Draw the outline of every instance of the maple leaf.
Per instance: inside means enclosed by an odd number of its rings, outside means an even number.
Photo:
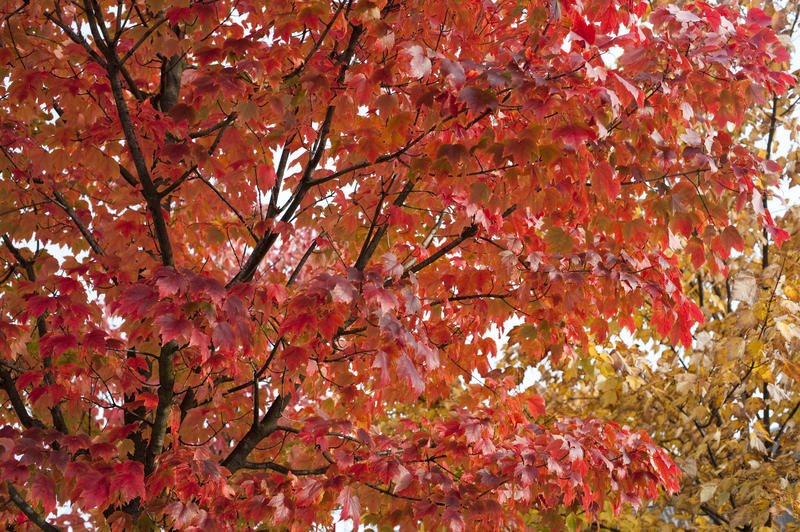
[[[425,54],[425,52],[421,46],[417,44],[414,44],[407,47],[405,51],[409,58],[408,71],[413,77],[420,78],[428,76],[431,72],[432,63]]]
[[[173,339],[181,337],[186,339],[190,338],[193,331],[193,325],[190,320],[183,318],[179,318],[172,314],[165,314],[155,318],[154,323],[159,326],[161,336],[163,342],[168,342]]]
[[[142,464],[138,462],[128,460],[119,464],[115,464],[114,487],[122,493],[124,501],[129,501],[138,497],[145,498],[144,470]]]
[[[487,110],[492,112],[496,111],[499,105],[499,101],[496,94],[491,89],[483,89],[473,86],[468,86],[463,88],[459,91],[458,98],[466,103],[471,112],[477,114]]]
[[[596,138],[596,133],[591,129],[587,127],[575,124],[558,127],[552,134],[554,138],[560,139],[568,146],[575,150],[577,150],[588,140]]]
[[[760,9],[755,7],[752,7],[747,10],[747,18],[746,20],[747,24],[754,24],[760,26],[769,26],[772,22],[773,18]]]
[[[425,388],[425,384],[410,358],[405,355],[401,355],[397,360],[397,375],[407,380],[416,396],[420,395]]]
[[[349,486],[345,486],[337,498],[337,502],[342,506],[341,515],[341,519],[344,520],[352,519],[354,529],[358,529],[360,521],[360,505],[359,498],[351,493],[351,489]]]
[[[34,479],[31,485],[31,493],[34,500],[41,501],[45,514],[48,514],[54,510],[56,506],[55,484],[52,478],[44,474],[39,474]]]

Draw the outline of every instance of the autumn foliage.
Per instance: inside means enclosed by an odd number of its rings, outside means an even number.
[[[794,81],[779,68],[788,57],[764,11],[701,3],[653,8],[637,1],[328,0],[102,1],[65,2],[2,0],[0,71],[7,91],[0,101],[2,280],[0,299],[0,522],[13,527],[212,530],[282,527],[300,530],[337,520],[410,530],[519,529],[532,524],[574,527],[576,511],[588,522],[679,488],[680,470],[638,424],[619,425],[605,412],[568,415],[522,384],[525,367],[576,360],[625,328],[639,330],[638,313],[647,308],[651,334],[674,345],[688,345],[703,313],[682,288],[683,257],[704,257],[711,274],[724,274],[731,249],[745,249],[730,213],[753,209],[755,225],[779,242],[787,237],[762,206],[769,176],[781,167],[733,141],[748,106],[765,104]],[[501,354],[491,331],[516,323]]]

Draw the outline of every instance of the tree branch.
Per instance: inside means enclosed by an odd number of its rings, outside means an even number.
[[[163,264],[167,266],[174,266],[172,248],[163,215],[158,192],[150,177],[147,165],[136,135],[125,100],[122,87],[116,69],[112,68],[108,72],[112,91],[118,114],[128,148],[134,163],[141,184],[143,188],[143,194],[149,211],[153,218],[153,222],[160,253]]]
[[[235,119],[238,115],[235,111],[226,117],[226,119],[205,131],[211,132],[219,130],[214,141],[207,151],[209,157],[213,154],[221,140],[222,136],[227,128]],[[177,180],[162,191],[157,194],[162,198],[176,189],[193,173],[197,172],[197,175],[202,179],[199,173],[197,164],[193,164],[190,168],[183,173]],[[218,196],[234,211],[244,224],[243,219],[229,203],[214,189]],[[254,240],[259,240],[254,237]],[[208,182],[204,180],[208,185]]]
[[[779,440],[784,432],[789,422],[794,416],[800,407],[800,401],[798,401],[788,415],[781,425],[778,431],[773,440],[773,443],[770,449],[769,456],[774,457],[779,447]]]
[[[19,250],[14,245],[8,235],[4,234],[2,238],[6,246],[20,265],[25,271],[29,281],[36,282],[36,273],[33,266],[33,260],[28,260],[24,258]],[[59,432],[68,433],[67,427],[59,403],[49,408],[53,421],[53,425]],[[40,339],[47,334],[47,328],[44,316],[43,314],[36,317],[36,327]],[[48,371],[44,373],[43,378],[47,384],[53,384],[53,378],[51,373],[52,363],[49,357],[43,357],[43,364]]]
[[[434,262],[459,245],[464,241],[476,235],[478,231],[478,225],[473,223],[473,224],[464,228],[459,236],[455,239],[438,250],[426,259],[419,263],[411,266],[403,272],[403,277],[407,277],[410,272],[416,273]],[[503,212],[501,217],[506,218],[517,209],[517,205],[514,204]]]
[[[53,188],[53,194],[55,198],[54,202],[64,210],[79,230],[95,253],[99,255],[104,255],[103,251],[99,244],[88,229],[78,217],[73,208],[68,203],[62,194],[57,190]]]
[[[372,226],[370,232],[365,240],[360,253],[355,264],[355,268],[362,271],[367,265],[374,254],[380,242],[384,236],[389,227],[388,222],[383,224],[372,235]],[[409,180],[399,194],[393,203],[397,207],[401,207],[413,189],[415,183],[413,180]],[[378,204],[373,220],[373,225],[379,215],[383,197]],[[371,233],[372,237],[368,238]]]
[[[291,286],[300,272],[303,266],[310,256],[314,250],[316,246],[316,240],[314,240],[308,248],[298,263],[287,282],[286,285],[287,288]]]
[[[29,414],[25,406],[21,396],[15,385],[14,379],[5,367],[0,366],[0,383],[9,397],[12,406],[21,424],[27,429],[34,426],[44,428],[45,426],[43,423]]]
[[[107,64],[97,52],[91,48],[91,47],[84,37],[74,31],[61,20],[60,15],[57,19],[51,12],[44,12],[45,17],[58,27],[75,43],[81,46],[89,55],[93,60],[104,68],[107,68]],[[56,9],[60,9],[57,3],[55,3]]]
[[[136,51],[159,26],[168,20],[160,15],[156,20],[155,24],[151,25],[140,38],[132,47],[119,61],[120,66],[124,65],[127,61]]]
[[[459,236],[435,252],[426,259],[412,266],[404,272],[403,276],[407,276],[409,271],[415,273],[430,265],[466,240],[475,236],[478,232],[478,228],[477,224],[472,224],[464,228]]]
[[[223,120],[214,125],[204,129],[188,134],[191,139],[207,136],[216,131],[220,129],[224,129],[237,117],[237,113],[234,112],[229,115]]]
[[[329,105],[324,119],[317,135],[313,152],[302,174],[297,187],[289,204],[280,221],[289,222],[298,208],[312,184],[311,178],[319,163],[325,150],[327,138],[330,130],[336,105]],[[259,240],[246,262],[225,287],[229,288],[240,282],[249,282],[255,274],[261,262],[278,237],[278,233],[270,230]],[[336,81],[336,85],[341,85],[356,49],[357,42],[364,30],[360,25],[353,28],[347,48],[340,57],[342,65]]]
[[[42,530],[46,532],[60,532],[60,529],[48,523],[42,516],[37,513],[31,505],[27,503],[18,491],[14,487],[10,481],[6,481],[6,486],[11,500],[28,519]]]
[[[325,466],[313,469],[295,469],[289,468],[271,461],[269,462],[257,463],[246,461],[242,466],[243,469],[270,470],[286,475],[291,474],[298,476],[318,475],[323,474],[329,469],[330,464]]]
[[[145,452],[144,472],[146,476],[152,473],[155,468],[155,459],[163,450],[168,421],[174,395],[174,385],[175,375],[173,363],[175,352],[179,349],[176,340],[171,340],[161,348],[159,359],[159,380],[158,399],[149,443]]]
[[[282,415],[283,410],[288,406],[292,396],[290,392],[285,395],[278,395],[261,420],[257,423],[253,423],[248,431],[231,452],[220,464],[225,467],[232,473],[244,467],[247,462],[246,459],[252,450],[265,438],[277,430],[277,424]]]
[[[286,80],[296,75],[300,74],[305,67],[319,48],[330,30],[347,2],[342,1],[330,21],[325,27],[311,49],[305,57],[302,63],[289,73],[283,76],[283,80]]]
[[[247,230],[254,242],[258,243],[259,239],[247,223],[242,215],[213,184],[200,174],[195,167],[195,175],[207,186],[214,192],[217,196],[235,215]]]

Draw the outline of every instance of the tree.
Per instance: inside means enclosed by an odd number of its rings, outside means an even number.
[[[648,308],[635,317],[638,330],[632,338],[599,343],[579,359],[566,361],[556,368],[543,368],[542,389],[546,404],[560,401],[565,388],[575,394],[563,413],[580,416],[587,411],[623,423],[635,422],[667,450],[683,472],[680,494],[662,496],[650,506],[621,516],[601,515],[601,521],[623,530],[716,530],[721,528],[747,531],[797,528],[797,464],[800,441],[797,424],[800,395],[797,349],[800,332],[798,316],[800,230],[797,205],[789,207],[778,223],[791,237],[780,247],[775,246],[757,219],[757,212],[766,205],[766,198],[754,209],[743,210],[730,218],[742,237],[740,250],[725,261],[725,270],[714,269],[713,257],[693,245],[691,238],[681,243],[689,253],[682,259],[683,285],[704,313],[705,323],[693,331],[691,347],[672,346],[647,329]],[[765,178],[771,184],[797,185],[797,91],[796,86],[782,97],[777,95],[751,110],[731,134],[758,150],[759,156],[778,163]],[[769,6],[767,13],[784,43],[796,37],[799,5],[789,1],[780,8]]]
[[[634,331],[636,313],[647,307],[656,334],[687,345],[702,312],[683,292],[675,241],[686,237],[719,270],[741,238],[727,216],[767,194],[762,176],[777,166],[734,143],[727,129],[740,123],[746,108],[783,92],[793,79],[774,66],[788,57],[762,11],[704,4],[650,9],[644,2],[322,1],[137,1],[31,2],[4,2],[0,69],[8,91],[1,101],[3,280],[0,344],[2,505],[0,520],[12,527],[96,526],[222,530],[265,526],[303,529],[338,518],[403,529],[520,527],[525,523],[574,526],[576,511],[593,520],[607,507],[617,511],[678,488],[679,470],[646,433],[589,415],[573,418],[519,387],[522,369],[544,359],[555,365],[579,356],[624,326]],[[496,368],[497,346],[488,331],[516,317],[525,322],[512,334],[516,349]],[[761,209],[756,221],[778,241],[787,237]]]

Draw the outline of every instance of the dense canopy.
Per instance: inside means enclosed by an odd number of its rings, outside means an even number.
[[[703,3],[657,7],[636,1],[344,0],[2,1],[0,72],[7,90],[0,101],[0,231],[3,241],[0,304],[0,522],[12,526],[146,528],[224,530],[282,526],[300,530],[340,519],[404,529],[518,529],[534,521],[557,526],[579,511],[590,521],[608,505],[614,511],[678,489],[679,469],[645,432],[595,416],[568,417],[521,384],[527,366],[573,358],[637,323],[633,316],[646,307],[653,332],[674,344],[687,344],[702,313],[681,287],[680,256],[707,255],[712,273],[723,271],[731,249],[743,250],[743,239],[730,222],[730,211],[754,209],[757,223],[779,242],[785,238],[761,203],[779,166],[733,141],[731,134],[750,105],[765,103],[794,80],[779,70],[788,57],[763,10]],[[501,368],[492,331],[514,322]]]

